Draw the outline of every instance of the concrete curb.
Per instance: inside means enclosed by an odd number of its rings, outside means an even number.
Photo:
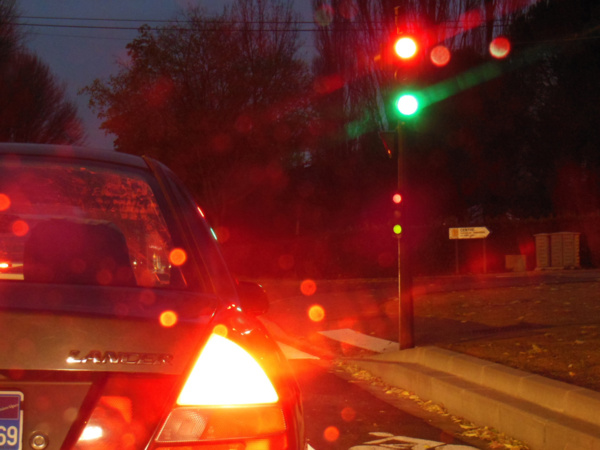
[[[451,413],[476,423],[493,427],[525,443],[533,450],[600,450],[600,393],[468,356],[435,347],[420,347],[411,349],[381,354],[362,359],[346,359],[367,370],[387,383],[413,392],[423,399],[441,404]]]

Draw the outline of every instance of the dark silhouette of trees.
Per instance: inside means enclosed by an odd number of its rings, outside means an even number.
[[[17,13],[16,4],[16,0],[4,0],[0,2],[0,64],[4,64],[8,60],[10,55],[15,51],[21,40],[21,36],[18,28],[16,24]]]
[[[274,194],[286,185],[285,168],[302,159],[308,120],[310,78],[306,64],[297,55],[299,44],[295,14],[288,2],[239,0],[219,16],[208,16],[198,9],[187,10],[180,20],[160,29],[141,28],[137,38],[127,46],[129,59],[118,74],[105,81],[97,80],[83,91],[90,95],[90,104],[103,120],[102,127],[117,136],[115,143],[118,150],[131,153],[151,155],[168,164],[201,198],[214,223],[233,220],[231,210],[251,218],[274,206]]]
[[[600,97],[600,87],[597,82],[600,71],[600,5],[596,1],[580,0],[567,3],[551,0],[538,4],[514,23],[512,34],[516,42],[522,42],[522,51],[526,56],[526,65],[515,84],[522,87],[522,91],[529,106],[529,129],[519,156],[528,162],[527,170],[537,181],[538,191],[544,190],[549,211],[560,214],[584,214],[600,211],[600,132],[597,125],[600,120],[600,112],[597,107]]]
[[[16,19],[18,15],[14,1],[5,0],[0,2],[0,80],[0,141],[69,144],[80,144],[84,142],[84,135],[82,126],[73,103],[66,100],[64,87],[59,84],[46,65],[36,56],[26,51],[22,45],[22,37],[17,26]]]
[[[492,37],[507,31],[515,16],[533,2],[526,0],[456,0],[451,2],[435,0],[359,0],[351,2],[340,0],[312,0],[318,27],[315,40],[318,54],[313,65],[316,82],[315,119],[320,131],[311,169],[306,174],[312,185],[316,185],[313,202],[327,205],[328,215],[339,215],[339,221],[329,217],[323,223],[357,223],[364,219],[381,223],[389,207],[389,199],[395,186],[396,162],[387,159],[377,132],[395,129],[400,119],[394,110],[392,99],[405,82],[405,69],[386,63],[387,46],[398,32],[416,32],[424,49],[442,42],[452,50],[453,58],[447,69],[437,69],[424,57],[411,82],[422,88],[454,78],[469,77],[468,72],[488,63],[487,48]],[[483,173],[490,170],[495,174],[507,176],[508,167],[497,173],[504,159],[498,154],[505,152],[508,162],[510,150],[497,148],[507,142],[506,133],[511,125],[498,115],[502,107],[492,101],[501,82],[486,84],[447,99],[427,109],[415,123],[403,125],[408,147],[406,159],[413,197],[425,207],[419,208],[417,221],[443,220],[450,216],[462,219],[468,215],[468,209],[486,203],[488,213],[498,214],[506,211],[504,181],[493,183]],[[479,160],[470,158],[476,146]],[[482,115],[481,110],[490,111],[490,117]],[[479,175],[465,177],[466,172]],[[494,119],[494,127],[487,122]]]

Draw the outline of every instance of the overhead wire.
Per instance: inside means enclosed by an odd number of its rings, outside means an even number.
[[[185,28],[180,25],[190,25],[198,22],[192,20],[166,19],[101,18],[83,17],[34,16],[21,16],[17,24],[21,26],[36,28],[87,30],[96,31],[138,31],[143,25],[156,24],[151,30],[159,30],[166,26],[179,25],[180,32],[194,31],[193,27]],[[259,26],[248,30],[258,32],[284,32],[289,31],[314,33],[325,29],[331,32],[353,32],[360,31],[362,26],[366,27],[367,23],[362,21],[351,21],[347,20],[340,22],[336,22],[336,27],[332,28],[309,21],[251,21],[247,22],[233,21],[218,22],[231,28],[215,28],[214,31],[236,31],[235,25],[241,24]],[[124,38],[90,35],[63,35],[34,31],[30,32],[37,35],[71,38],[102,39],[128,39]],[[92,22],[137,23],[137,25],[126,26],[120,25],[108,25],[49,23],[43,23],[43,21]],[[391,23],[384,21],[374,21],[368,24],[371,28],[375,25],[375,31],[386,32],[395,26]],[[464,28],[464,20],[457,19],[447,21],[441,24],[449,29],[459,29]],[[491,26],[496,27],[502,27],[506,25],[501,19],[486,22],[482,22],[479,26],[470,28],[469,30]],[[578,37],[582,39],[600,39],[600,36],[588,36]],[[209,25],[213,24],[212,20],[207,20],[199,22]],[[568,38],[558,38],[558,40],[578,40],[578,38]],[[33,22],[20,21],[23,19],[37,21]],[[271,29],[270,26],[277,26]]]

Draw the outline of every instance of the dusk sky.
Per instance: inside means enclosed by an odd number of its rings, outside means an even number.
[[[19,0],[18,5],[22,23],[46,26],[26,26],[27,46],[45,62],[59,81],[66,84],[66,93],[69,99],[75,102],[85,125],[89,146],[103,148],[112,148],[113,135],[105,136],[103,131],[99,130],[100,122],[87,106],[88,96],[77,95],[78,90],[89,84],[96,78],[104,78],[117,73],[117,60],[126,55],[125,46],[135,38],[138,26],[150,21],[173,19],[178,12],[190,5],[203,7],[209,12],[220,13],[224,5],[231,3],[231,0],[52,0]],[[294,4],[301,15],[301,20],[310,20],[310,0],[296,0]],[[103,28],[75,28],[80,25]],[[116,30],[109,27],[132,28],[132,30],[120,29]],[[310,37],[302,36],[305,41],[310,41]],[[80,19],[101,19],[84,21]],[[117,22],[106,19],[119,19]]]

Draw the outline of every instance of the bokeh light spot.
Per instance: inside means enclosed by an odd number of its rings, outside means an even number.
[[[178,248],[176,248],[171,251],[169,255],[169,262],[175,266],[179,266],[183,265],[186,261],[187,260],[187,256],[186,252],[182,249]]]
[[[339,12],[341,16],[348,20],[354,20],[359,13],[359,10],[355,0],[342,0],[342,2],[339,6]]]
[[[13,234],[19,237],[25,236],[29,231],[29,226],[25,221],[21,220],[16,220],[12,225],[12,230]]]
[[[227,242],[230,238],[231,234],[228,228],[224,226],[218,226],[215,231],[217,238],[219,242],[223,243]]]
[[[107,269],[101,269],[96,273],[95,277],[97,282],[101,285],[108,285],[112,282],[113,278],[113,275],[111,271]]]
[[[325,439],[329,442],[333,442],[337,440],[339,437],[340,433],[338,428],[334,426],[328,426],[324,431],[323,435]]]
[[[4,211],[6,210],[10,207],[11,203],[9,196],[5,194],[1,193],[0,194],[0,211]]]
[[[295,263],[295,260],[293,255],[289,254],[282,254],[278,259],[278,263],[280,268],[284,270],[290,270],[294,267]]]
[[[308,313],[308,315],[310,319],[314,322],[318,322],[322,321],[325,317],[325,312],[324,308],[320,305],[313,305],[309,308]]]
[[[222,337],[227,337],[228,333],[228,327],[222,324],[219,324],[215,326],[212,333]]]
[[[500,59],[507,57],[510,51],[511,47],[510,41],[505,37],[500,36],[494,39],[490,44],[489,50],[491,55],[495,58]]]
[[[341,412],[341,416],[344,421],[349,422],[353,421],[356,417],[356,412],[353,408],[349,407],[345,407]]]
[[[431,50],[430,57],[431,61],[434,65],[438,67],[442,67],[448,64],[451,58],[451,54],[449,49],[443,45],[437,45]]]
[[[164,327],[170,327],[174,326],[177,322],[178,318],[177,314],[173,311],[168,310],[161,313],[159,318],[160,324]]]
[[[315,12],[314,17],[314,22],[318,25],[324,27],[330,25],[333,20],[335,12],[333,8],[329,5],[324,5]]]
[[[316,281],[309,279],[306,280],[302,281],[300,288],[301,292],[306,296],[310,296],[314,295],[317,289]]]

